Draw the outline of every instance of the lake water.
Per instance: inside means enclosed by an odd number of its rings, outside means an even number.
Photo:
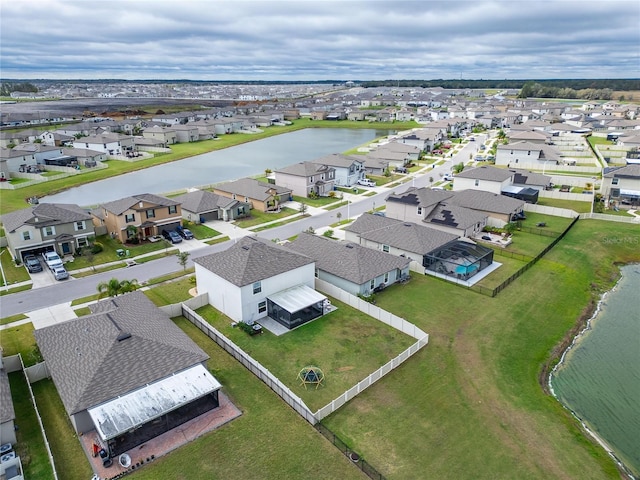
[[[640,478],[640,294],[640,265],[629,265],[622,268],[622,277],[614,289],[606,294],[600,304],[600,308],[592,320],[590,327],[579,337],[551,376],[551,385],[556,397],[580,419],[592,431],[612,449],[614,454],[632,473],[635,478]]]
[[[195,186],[207,185],[259,174],[268,168],[273,170],[304,161],[314,160],[333,153],[340,153],[366,143],[378,137],[394,133],[387,130],[361,129],[313,128],[280,135],[188,158],[76,187],[54,195],[44,197],[44,202],[70,203],[85,206],[102,203],[141,193],[153,193],[160,194],[179,190]]]

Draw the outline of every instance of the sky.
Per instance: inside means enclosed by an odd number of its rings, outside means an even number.
[[[0,79],[44,79],[259,80],[302,81],[309,80],[464,79],[640,78],[640,0],[474,0],[362,1],[304,0],[286,1],[254,0],[2,0],[0,7]]]

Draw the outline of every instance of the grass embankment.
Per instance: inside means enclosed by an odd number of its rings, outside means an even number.
[[[387,478],[416,478],[416,472],[428,472],[432,478],[581,478],[619,478],[616,467],[601,448],[586,438],[575,420],[551,397],[545,394],[538,380],[560,345],[599,293],[611,286],[618,273],[615,262],[640,261],[640,253],[634,243],[616,244],[606,240],[616,237],[640,236],[640,228],[586,220],[579,222],[547,256],[495,298],[489,298],[428,277],[414,276],[398,296],[390,289],[377,296],[378,305],[408,319],[430,334],[429,346],[325,421],[326,425],[350,443]]]

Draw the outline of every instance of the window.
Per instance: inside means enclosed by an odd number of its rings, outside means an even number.
[[[175,205],[173,205],[168,207],[168,212],[169,214],[173,214],[177,213],[177,206]]]
[[[260,293],[262,290],[260,281],[253,283],[253,293],[254,295]]]
[[[135,222],[135,214],[125,214],[125,222],[128,223]]]
[[[316,267],[315,272],[315,274],[314,274],[317,279],[319,276],[319,271]]]
[[[30,231],[24,231],[22,234],[23,240],[29,240],[31,239],[31,235]]]
[[[420,215],[421,217],[422,213],[422,207],[418,206],[417,209],[417,215]]]
[[[266,300],[258,303],[258,313],[261,314],[266,312],[267,308],[267,304]]]
[[[150,209],[146,210],[146,215],[147,219],[151,218],[155,218],[155,210],[153,209]]]
[[[477,178],[474,183],[475,183],[475,186],[479,186],[479,181]]]
[[[77,239],[77,243],[78,247],[83,247],[88,246],[88,241],[86,237],[82,237]]]
[[[375,279],[372,279],[370,282],[370,288],[372,291],[375,287]]]
[[[611,184],[614,185],[618,185],[619,183],[619,178],[615,177],[613,178],[612,179]]]
[[[314,182],[314,178],[312,175],[309,180],[310,183],[313,183]]]
[[[79,222],[75,222],[75,226],[74,227],[76,231],[84,230],[85,228],[85,222],[83,221],[77,221]]]
[[[384,278],[384,282],[387,283],[389,282],[389,273],[387,273],[389,272],[385,273]]]
[[[528,150],[527,155],[530,155],[531,153],[531,151],[529,151]]]
[[[44,227],[43,232],[44,236],[50,236],[55,235],[55,227],[51,226],[47,227]]]
[[[382,245],[382,251],[388,253],[389,253],[390,249],[389,245]]]

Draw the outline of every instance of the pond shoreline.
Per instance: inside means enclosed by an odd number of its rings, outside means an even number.
[[[571,408],[563,403],[555,392],[551,381],[554,374],[565,362],[566,357],[582,338],[585,335],[591,331],[593,323],[601,312],[602,306],[609,295],[617,290],[623,277],[622,268],[627,266],[640,265],[636,263],[618,264],[618,275],[612,287],[601,294],[597,302],[592,299],[582,312],[573,328],[567,334],[559,345],[554,350],[547,363],[544,365],[540,380],[541,385],[546,393],[551,396],[578,421],[584,432],[605,450],[614,461],[621,475],[630,480],[635,480],[633,473],[617,455],[614,449],[591,428],[587,421],[582,418]]]

